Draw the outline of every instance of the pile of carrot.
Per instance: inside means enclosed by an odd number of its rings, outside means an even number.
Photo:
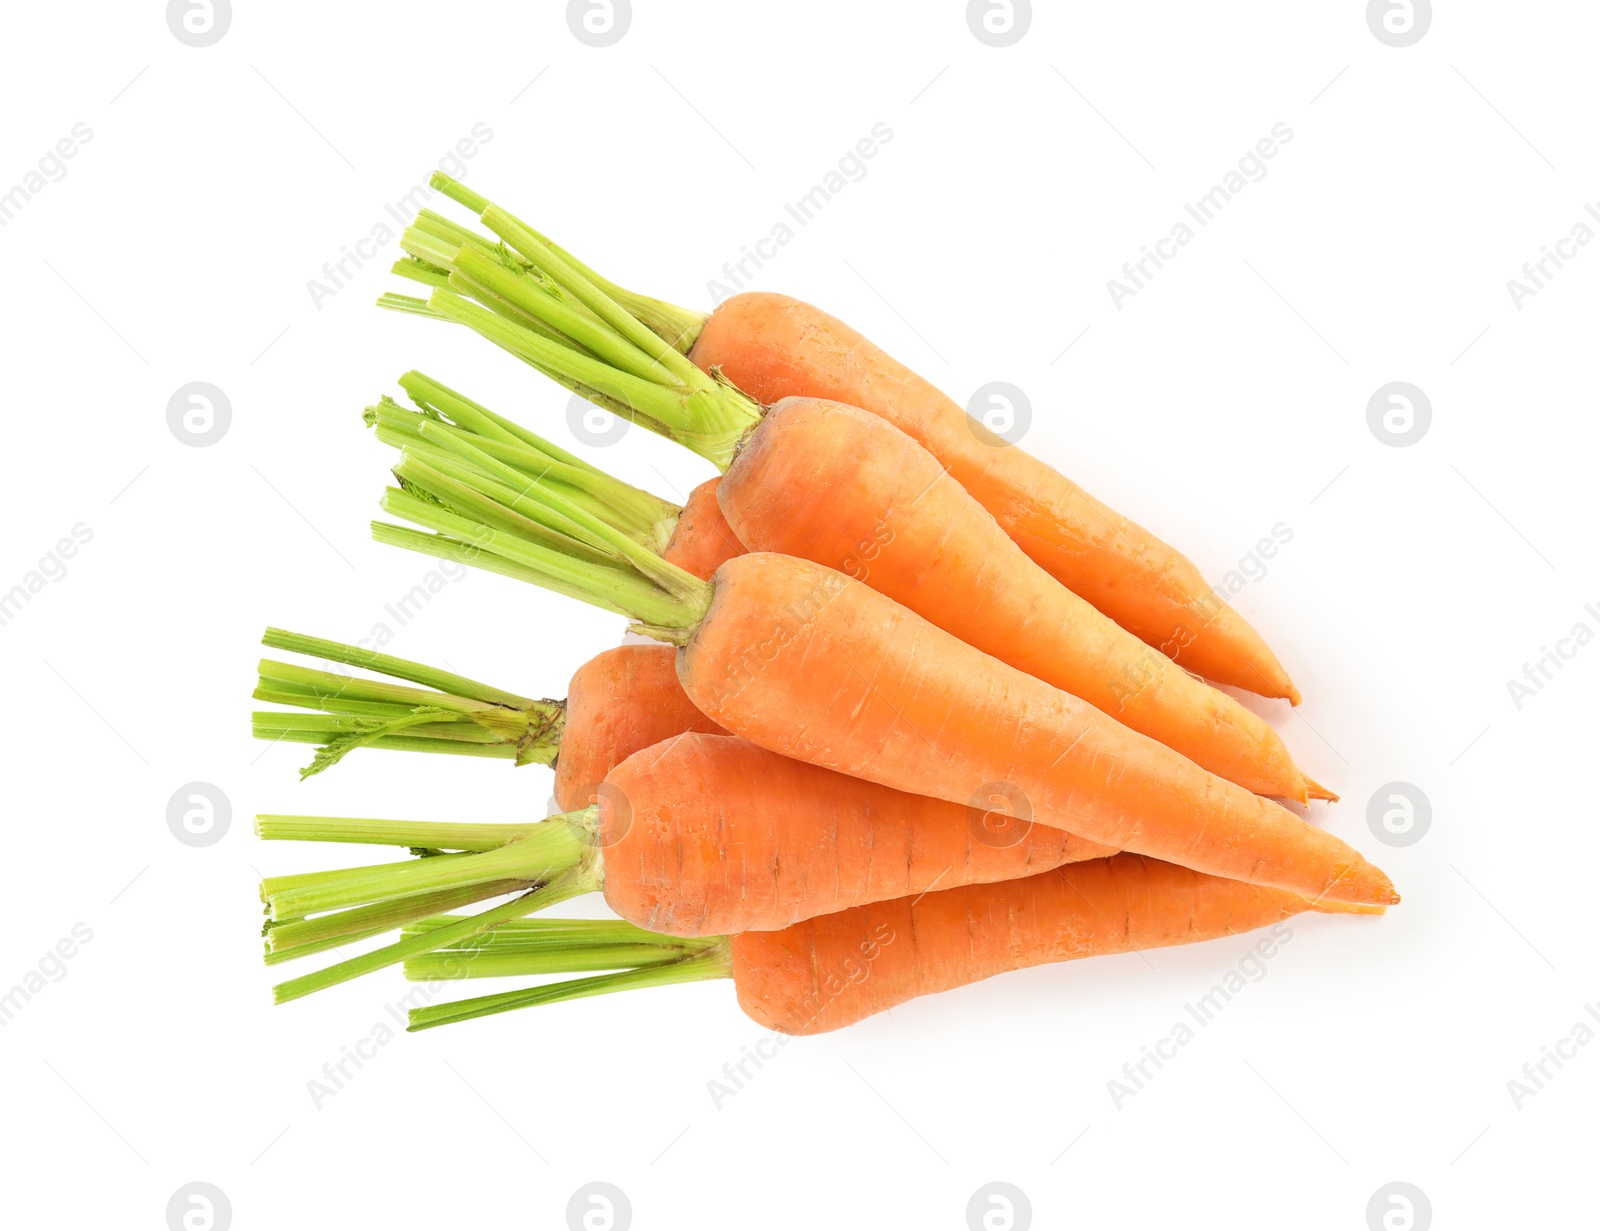
[[[469,328],[567,388],[698,453],[718,470],[682,506],[632,486],[440,381],[413,370],[364,414],[379,443],[398,451],[376,540],[489,570],[616,613],[654,642],[602,650],[571,679],[565,701],[532,698],[373,650],[269,628],[264,643],[323,663],[260,662],[254,719],[257,737],[317,745],[307,776],[362,748],[451,753],[554,767],[556,815],[480,823],[262,814],[260,837],[400,846],[418,858],[263,880],[268,963],[339,950],[340,960],[276,986],[282,1002],[397,963],[411,979],[579,976],[412,1010],[412,1030],[610,991],[732,977],[740,1006],[762,1025],[796,1035],[838,1028],[906,1001],[1025,966],[1233,935],[1306,911],[1377,915],[1400,898],[1383,870],[1293,809],[1338,798],[1302,771],[1271,724],[1216,685],[1301,702],[1279,659],[1182,555],[1030,455],[987,432],[937,389],[823,311],[777,294],[743,294],[705,315],[623,289],[488,199],[439,174],[434,186],[475,215],[482,229],[424,210],[405,233],[396,272],[427,288],[426,296],[384,295],[384,307]],[[558,920],[537,914],[568,897],[600,892],[616,921]],[[345,957],[343,949],[399,929],[399,938]]]

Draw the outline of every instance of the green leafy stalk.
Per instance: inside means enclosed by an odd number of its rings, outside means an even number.
[[[640,630],[670,641],[683,641],[703,616],[710,602],[710,585],[670,562],[628,528],[636,506],[627,492],[615,493],[591,467],[573,479],[573,469],[555,461],[541,471],[526,458],[517,466],[518,445],[391,407],[378,407],[368,412],[384,440],[403,449],[394,473],[402,487],[385,492],[381,508],[432,533],[425,534],[385,522],[373,523],[377,540],[503,573],[632,618]],[[484,424],[504,422],[485,408],[472,404]]]
[[[709,318],[708,314],[676,306],[657,299],[632,292],[610,281],[524,222],[519,222],[522,227],[540,240],[680,353],[688,354]],[[432,186],[480,217],[491,207],[489,200],[441,172],[435,172],[430,181]],[[463,228],[455,229],[481,242],[488,242]]]
[[[668,964],[712,949],[725,942],[719,937],[679,938],[653,933],[619,920],[522,919],[505,924],[490,934],[463,945],[446,946],[406,962],[405,977],[415,980],[433,980],[536,975],[611,970]],[[450,919],[426,919],[406,927],[406,935],[423,934],[449,924]]]
[[[264,878],[260,890],[270,918],[265,931],[269,964],[335,948],[428,919],[427,928],[408,928],[397,942],[279,985],[273,992],[281,1003],[440,948],[476,950],[488,930],[576,895],[597,890],[600,884],[595,808],[523,825],[463,825],[378,819],[273,815],[257,818],[258,833],[264,838],[407,846],[416,860]],[[440,913],[510,892],[521,895],[473,916],[439,917]]]
[[[401,962],[444,944],[454,943],[489,930],[502,923],[588,890],[589,886],[577,887],[577,877],[560,879],[476,915],[466,917],[444,929],[407,938],[376,950],[277,985],[273,989],[275,1003],[284,1003]]]
[[[422,1007],[410,1010],[408,1031],[416,1031],[518,1009],[622,991],[731,977],[731,958],[724,944],[670,963],[642,967],[535,987]]]
[[[525,824],[505,823],[489,824],[420,822],[414,821],[271,814],[256,816],[255,831],[262,840],[283,840],[392,845],[410,848],[464,852],[484,852],[528,836],[543,822]]]
[[[565,721],[565,702],[527,698],[451,673],[367,649],[272,628],[263,636],[263,644],[421,684],[421,688],[265,659],[260,661],[255,700],[323,712],[314,714],[259,711],[252,715],[252,733],[258,738],[321,745],[311,764],[302,771],[302,778],[320,772],[360,746],[498,757],[525,763],[553,763]]]
[[[431,221],[408,229],[402,243],[409,255],[431,269],[449,269],[445,288],[430,275],[426,280],[435,287],[421,313],[466,325],[555,380],[600,405],[671,437],[725,469],[743,438],[760,419],[763,408],[718,376],[700,371],[686,356],[685,336],[699,328],[681,311],[627,294],[506,211],[454,183],[447,190],[471,207],[481,204],[480,219],[498,238],[498,244],[460,228],[443,235]],[[380,303],[403,311],[419,312],[418,304],[387,295]]]
[[[264,928],[266,964],[273,965],[358,942],[437,914],[522,890],[525,883],[514,880],[492,881],[387,901],[309,918],[270,922]]]

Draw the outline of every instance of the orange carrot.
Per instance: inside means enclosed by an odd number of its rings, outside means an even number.
[[[717,489],[719,503],[738,538],[753,550],[783,552],[825,564],[870,585],[978,649],[1087,701],[1103,712],[1253,792],[1305,802],[1309,794],[1332,798],[1299,771],[1279,736],[1265,721],[1225,694],[1203,683],[1111,621],[1029,559],[981,505],[921,446],[883,419],[842,403],[789,397],[773,406],[751,434]]]
[[[1204,684],[1066,588],[1030,558],[930,452],[885,419],[839,403],[788,398],[763,412],[743,436],[715,498],[738,540],[750,548],[790,553],[849,573],[990,654],[1073,694],[1134,729],[1159,740],[1211,771],[1256,792],[1301,801],[1334,796],[1302,775],[1276,731],[1237,701]],[[598,387],[609,381],[641,407],[651,396],[664,407],[678,397],[723,402],[730,417],[738,414],[742,396],[723,385],[694,390],[663,369],[656,385],[633,374],[650,370],[661,341],[647,334],[643,345],[567,320],[542,283],[521,284],[502,264],[479,270],[500,295],[566,324],[609,355],[603,362],[576,344],[564,347],[445,290],[435,294],[440,309],[476,323],[557,379]],[[412,454],[397,473],[413,487],[426,489],[453,507],[471,513],[471,468],[484,463],[475,435],[423,420],[412,437],[394,431],[384,438]],[[498,463],[480,469],[480,479],[526,502],[552,486],[542,466],[515,470],[514,488]],[[677,535],[690,547],[699,525],[679,515]],[[714,557],[687,561],[701,578]],[[619,507],[616,530],[627,532],[627,507]],[[606,515],[598,495],[587,509]],[[419,455],[414,438],[436,451]],[[714,554],[731,550],[723,539]]]
[[[710,603],[679,652],[678,673],[692,702],[722,726],[764,747],[857,777],[960,802],[982,783],[1008,782],[1030,802],[1035,818],[1109,846],[1165,859],[1201,871],[1337,900],[1386,904],[1398,900],[1387,877],[1338,838],[1308,825],[1285,809],[1201,769],[1173,750],[1122,726],[1085,703],[979,651],[869,588],[823,567],[775,554],[755,553],[729,560],[713,576]]]
[[[932,887],[1010,879],[1070,862],[1106,856],[1108,849],[1050,827],[990,813],[991,800],[974,807],[908,794],[782,757],[732,737],[688,733],[628,757],[609,774],[598,802],[606,902],[621,918],[651,931],[692,936],[787,927],[796,921],[866,902],[927,892]]]
[[[1109,853],[1064,831],[1023,823],[993,838],[984,810],[906,794],[789,760],[730,736],[690,733],[670,739],[623,760],[596,790],[597,804],[526,825],[463,825],[332,817],[258,816],[257,832],[262,838],[393,844],[433,855],[418,861],[265,879],[260,893],[269,910],[268,960],[287,961],[461,905],[520,890],[520,897],[453,925],[462,938],[576,895],[603,889],[609,906],[630,923],[678,938],[785,927],[812,915],[949,885],[1014,877]],[[425,940],[414,937],[286,982],[274,990],[281,1003],[425,952]]]
[[[926,447],[959,483],[990,511],[1019,546],[1049,573],[1135,635],[1204,677],[1299,704],[1299,692],[1260,635],[1214,591],[1185,556],[1098,500],[1046,464],[981,427],[941,391],[842,322],[801,301],[777,294],[751,292],[728,299],[705,322],[689,355],[698,366],[719,373],[763,404],[793,395],[832,399],[879,414]]]
[[[637,630],[680,645],[678,672],[686,693],[702,712],[731,732],[781,754],[901,790],[962,803],[1000,783],[1028,800],[1035,818],[1111,848],[1136,851],[1203,871],[1339,900],[1382,903],[1398,900],[1387,877],[1340,840],[1106,716],[1086,703],[989,656],[888,598],[833,570],[772,552],[733,557],[704,582],[547,492],[540,495],[587,536],[563,550],[546,534],[520,536],[489,482],[476,483],[464,469],[456,480],[405,457],[395,471],[410,490],[390,489],[383,508],[435,532],[427,534],[387,523],[373,523],[379,541],[499,571],[634,617]],[[613,559],[595,562],[578,551],[590,539],[605,544]]]
[[[635,341],[646,328],[665,343],[666,353],[628,367],[629,374],[652,379],[662,368],[684,379],[679,351],[703,372],[743,390],[756,403],[770,404],[788,396],[818,397],[850,404],[883,417],[923,445],[993,516],[1024,551],[1061,582],[1134,634],[1204,677],[1298,703],[1299,693],[1264,641],[1208,584],[1187,558],[1047,466],[979,424],[939,390],[833,316],[787,296],[753,292],[732,297],[709,316],[629,292],[611,283],[534,229],[442,173],[432,184],[479,215],[502,246],[425,210],[401,241],[410,257],[395,268],[424,282],[474,294],[491,311],[488,320],[462,312],[449,292],[428,301],[385,295],[383,305],[469,324],[575,390],[726,465],[744,424],[740,410],[708,399],[664,412],[631,395],[625,382],[589,382],[580,373],[548,371],[534,352],[513,339],[532,330],[539,340],[560,339],[604,360],[617,335]],[[543,279],[531,297],[522,271]],[[520,271],[506,254],[508,247],[527,263]]]
[[[741,1008],[757,1022],[786,1034],[812,1034],[840,1028],[909,1000],[1029,966],[1224,937],[1272,925],[1308,909],[1339,911],[1340,907],[1276,890],[1210,876],[1135,855],[1118,855],[995,885],[957,887],[913,899],[880,902],[805,922],[780,932],[746,933],[731,940],[732,971]]]
[[[272,660],[261,660],[255,699],[326,712],[257,711],[251,718],[256,738],[322,745],[303,777],[322,771],[357,747],[463,754],[555,766],[555,801],[567,812],[593,803],[594,789],[617,764],[644,748],[684,732],[725,733],[689,701],[676,677],[674,650],[658,644],[629,644],[602,651],[572,676],[566,701],[536,700],[380,652],[272,628],[263,637],[264,644],[421,684],[416,688]]]
[[[719,479],[713,478],[695,487],[690,493],[676,524],[671,538],[662,552],[663,558],[702,579],[708,578],[720,564],[746,550],[726,520],[719,506],[717,494]]]
[[[677,735],[692,732],[722,734],[724,729],[700,712],[687,697],[676,677],[674,652],[668,646],[632,644],[606,650],[587,662],[573,675],[568,692],[565,728],[555,766],[554,797],[562,811],[576,811],[594,802],[600,784],[620,764],[638,752]]]
[[[623,990],[732,977],[740,1007],[756,1022],[777,1032],[803,1036],[835,1030],[914,999],[1029,966],[1227,937],[1276,925],[1308,909],[1334,913],[1382,913],[1382,909],[1317,902],[1278,890],[1215,877],[1127,854],[1074,864],[1021,879],[947,889],[853,908],[774,931],[748,932],[689,953],[623,924],[538,920],[507,923],[487,951],[451,944],[406,963],[406,975],[413,980],[539,974],[612,968],[616,972],[411,1010],[409,1028],[417,1030],[524,1007]],[[449,918],[419,925],[435,936]]]

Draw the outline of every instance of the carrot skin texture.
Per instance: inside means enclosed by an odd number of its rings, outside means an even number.
[[[1026,797],[1035,820],[1067,829],[1092,841],[1224,876],[1343,901],[1390,903],[1398,900],[1387,877],[1343,842],[1269,801],[1203,770],[1180,754],[1117,723],[1092,706],[981,652],[879,593],[831,569],[783,555],[755,552],[726,562],[714,576],[709,612],[678,653],[678,676],[692,702],[726,729],[770,750],[888,786],[962,803],[1003,783]]]
[[[788,1035],[809,1035],[841,1028],[912,999],[1029,966],[1230,936],[1275,924],[1313,907],[1307,899],[1283,891],[1207,875],[1137,855],[1120,854],[1010,881],[937,890],[922,897],[879,902],[808,920],[781,931],[747,933],[731,938],[733,973],[740,1008],[761,1025]]]
[[[1021,549],[1061,582],[1131,632],[1201,676],[1298,704],[1299,695],[1285,670],[1256,631],[1215,593],[1188,559],[1039,460],[989,434],[946,395],[844,323],[801,301],[767,292],[745,292],[727,300],[709,317],[689,357],[706,372],[715,368],[751,396],[768,405],[788,396],[820,397],[854,405],[885,418],[925,446],[994,517]]]
[[[671,537],[662,554],[667,561],[705,580],[726,560],[744,553],[746,549],[726,520],[719,505],[717,494],[720,478],[712,478],[694,488],[690,493]]]
[[[717,489],[717,499],[738,538],[755,550],[795,555],[831,567],[868,584],[978,649],[1087,701],[1106,714],[1182,753],[1206,769],[1257,793],[1306,801],[1308,784],[1278,735],[1265,721],[1225,694],[1203,683],[1116,624],[1033,562],[932,454],[884,419],[840,402],[792,397],[777,402],[744,444]]]
[[[1072,861],[1101,858],[1114,852],[1046,825],[1026,825],[986,842],[981,816],[964,806],[901,792],[791,760],[733,737],[691,733],[636,753],[612,771],[599,801],[606,901],[621,918],[648,930],[684,937],[784,928],[804,919],[868,902],[920,894],[931,888],[1027,876]]]
[[[617,764],[639,751],[685,731],[725,734],[724,729],[697,709],[684,693],[676,675],[674,650],[669,646],[629,644],[601,652],[577,670],[569,686],[566,723],[555,765],[554,795],[561,811],[574,811],[590,806],[596,789]]]

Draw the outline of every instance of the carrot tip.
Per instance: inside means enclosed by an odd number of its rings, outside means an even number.
[[[1335,802],[1341,799],[1339,795],[1307,776],[1306,781],[1308,795],[1312,799]]]
[[[1291,705],[1296,707],[1300,705],[1302,701],[1302,696],[1297,687],[1289,682],[1286,687],[1285,699],[1289,701]]]
[[[1325,900],[1315,904],[1315,909],[1322,913],[1339,913],[1380,916],[1386,914],[1388,907],[1384,904],[1330,902]]]

